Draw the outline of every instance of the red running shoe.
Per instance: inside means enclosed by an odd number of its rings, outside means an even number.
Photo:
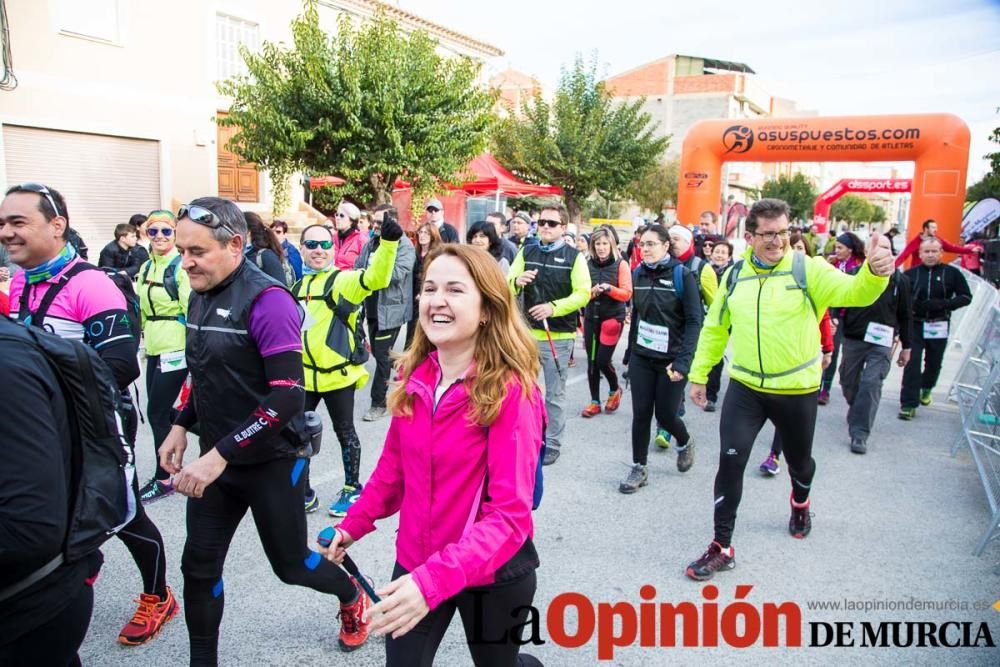
[[[365,643],[368,637],[368,622],[364,620],[364,615],[372,603],[367,595],[360,587],[355,579],[350,577],[358,592],[358,597],[353,604],[341,604],[339,614],[341,622],[341,628],[339,633],[338,642],[340,649],[345,652],[354,651]]]
[[[166,587],[166,599],[161,601],[157,595],[142,593],[137,601],[138,607],[133,617],[121,630],[118,640],[121,644],[130,645],[140,645],[154,638],[168,621],[175,617],[179,611],[179,606],[170,587]]]
[[[622,391],[620,386],[616,391],[610,394],[608,398],[604,409],[606,413],[613,413],[619,409],[622,397]]]

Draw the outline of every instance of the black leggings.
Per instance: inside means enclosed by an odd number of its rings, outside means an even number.
[[[315,410],[321,399],[325,404],[341,448],[345,479],[345,484],[356,487],[360,484],[359,475],[361,452],[361,444],[353,422],[355,387],[353,384],[347,387],[322,393],[306,392],[305,407],[307,411]],[[306,493],[311,492],[312,488],[309,482],[309,466],[307,465],[304,475]]]
[[[615,339],[614,344],[606,345],[600,342],[600,334],[603,321],[585,318],[584,323],[584,340],[588,362],[587,373],[592,402],[600,402],[600,381],[602,372],[609,385],[609,391],[612,393],[618,390],[619,386],[617,374],[612,361],[612,357],[621,334]]]
[[[162,537],[158,529],[146,513],[139,499],[138,477],[133,477],[132,489],[136,499],[136,514],[132,521],[121,529],[117,535],[129,551],[140,571],[143,582],[144,593],[157,595],[163,600],[166,596],[166,568],[165,549]],[[129,443],[134,448],[137,429],[137,419],[135,409],[130,403],[124,417],[124,425]]]
[[[690,438],[684,422],[677,414],[684,392],[686,381],[672,382],[667,375],[666,368],[669,362],[652,360],[639,353],[635,353],[630,357],[629,374],[633,407],[632,436],[633,463],[646,465],[651,429],[651,421],[655,412],[657,423],[668,431],[677,440],[679,448],[686,446]]]
[[[461,617],[473,663],[477,667],[513,667],[517,665],[520,645],[510,640],[511,629],[525,622],[537,588],[536,573],[532,570],[526,574],[507,582],[479,587],[470,587],[442,603],[421,620],[410,632],[398,639],[386,636],[386,667],[432,667],[435,655],[457,609]],[[393,581],[408,572],[397,563],[392,574]]]
[[[368,326],[371,348],[371,356],[376,360],[376,369],[372,377],[371,388],[371,407],[386,407],[386,398],[392,366],[391,352],[400,331],[400,327],[385,330],[377,329],[377,320],[368,320]]]
[[[81,581],[79,590],[75,594],[70,604],[48,621],[19,637],[11,643],[0,645],[0,665],[7,667],[74,667],[82,664],[77,653],[86,635],[91,619],[93,604],[93,591],[92,586]]]
[[[189,498],[187,502],[187,536],[181,566],[184,577],[185,614],[189,635],[192,665],[217,665],[218,639],[224,605],[223,569],[230,542],[247,510],[251,510],[264,551],[276,575],[286,584],[305,586],[323,593],[336,595],[343,604],[356,600],[356,587],[340,568],[306,546],[308,540],[306,521],[303,511],[305,459],[279,459],[269,462],[248,466],[229,465],[220,477],[206,488],[202,498]]]
[[[729,385],[723,404],[720,421],[720,448],[719,467],[714,486],[715,513],[715,540],[726,549],[730,544],[743,488],[743,476],[755,440],[766,420],[771,419],[781,438],[792,484],[793,496],[796,502],[803,503],[807,500],[815,470],[815,462],[811,455],[817,410],[816,391],[800,395],[780,395],[755,391],[733,379]]]
[[[160,371],[160,356],[148,356],[147,361],[146,375],[147,407],[147,415],[153,435],[154,448],[156,455],[156,466],[155,479],[162,481],[168,479],[170,475],[159,465],[159,449],[166,437],[172,425],[171,413],[176,400],[187,376],[187,370],[176,370],[165,373]]]

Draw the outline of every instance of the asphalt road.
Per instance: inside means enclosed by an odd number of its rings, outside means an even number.
[[[951,459],[948,452],[960,426],[957,409],[946,401],[947,387],[958,363],[951,352],[932,406],[920,409],[913,423],[896,420],[900,371],[893,367],[867,456],[850,454],[844,418],[847,408],[837,387],[830,405],[820,408],[814,450],[817,468],[812,497],[813,532],[805,541],[787,535],[789,482],[785,469],[775,478],[764,478],[755,471],[771,440],[770,426],[760,434],[746,475],[743,501],[734,539],[737,569],[717,576],[719,618],[739,592],[759,614],[768,604],[795,603],[801,612],[801,648],[753,646],[745,648],[639,647],[617,648],[609,665],[717,664],[721,658],[748,664],[843,665],[997,665],[1000,661],[997,648],[862,648],[863,622],[971,622],[973,639],[984,621],[994,642],[1000,642],[1000,612],[987,608],[1000,598],[1000,546],[995,541],[979,559],[971,551],[989,520],[989,510],[975,467],[966,451]],[[718,453],[717,416],[688,406],[687,423],[697,442],[696,463],[686,475],[676,471],[674,451],[650,453],[650,484],[630,497],[616,491],[630,464],[631,401],[627,396],[619,413],[586,420],[576,415],[588,400],[582,349],[568,388],[570,412],[562,458],[545,470],[545,498],[535,517],[536,544],[542,560],[535,605],[540,611],[540,646],[527,648],[548,666],[598,664],[596,635],[576,649],[555,644],[547,616],[551,601],[562,593],[579,592],[594,604],[624,602],[638,610],[642,585],[654,586],[653,603],[693,603],[699,624],[719,628],[703,586],[684,577],[684,566],[702,553],[712,536],[712,488]],[[226,567],[226,607],[220,651],[222,665],[380,665],[384,659],[384,642],[377,638],[349,656],[337,651],[337,600],[308,590],[283,585],[271,571],[250,520],[244,521],[233,543]],[[186,665],[189,651],[183,612],[152,642],[137,648],[117,645],[117,632],[133,613],[142,582],[125,548],[113,539],[105,548],[106,564],[96,588],[95,612],[81,656],[86,665]],[[177,495],[148,507],[167,544],[169,581],[180,598],[183,586],[179,563],[184,540],[184,500]],[[351,550],[358,564],[379,583],[387,582],[394,559],[394,518]],[[326,508],[343,483],[339,451],[324,409],[326,445],[314,463],[312,480]],[[359,419],[368,406],[368,387],[357,395],[356,418],[363,446],[362,479],[373,470],[389,420],[369,424]],[[837,621],[852,622],[853,647],[810,647],[812,627]],[[436,665],[472,664],[457,620],[441,645]],[[145,425],[138,446],[141,478],[148,478],[153,458],[151,436]],[[868,611],[814,609],[814,602],[882,605]],[[309,539],[330,522],[323,511],[309,516]],[[565,632],[577,634],[576,611],[566,614]],[[704,647],[710,640],[698,632],[694,639]],[[622,629],[616,622],[607,633]]]

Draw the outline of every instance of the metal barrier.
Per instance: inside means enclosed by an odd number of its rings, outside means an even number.
[[[985,491],[991,512],[990,523],[974,550],[976,556],[980,556],[990,541],[1000,536],[1000,305],[1000,296],[991,284],[963,270],[973,294],[971,306],[961,310],[952,321],[952,345],[965,353],[951,388],[950,397],[957,402],[961,417],[961,429],[951,451],[953,457],[964,443],[968,446]]]

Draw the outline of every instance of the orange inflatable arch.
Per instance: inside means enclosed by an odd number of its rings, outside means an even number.
[[[719,211],[722,164],[732,161],[756,162],[909,161],[915,162],[907,238],[919,234],[923,220],[933,217],[938,223],[940,236],[958,243],[969,155],[970,131],[962,120],[951,114],[914,114],[909,115],[859,116],[740,120],[711,120],[698,122],[689,131],[683,143],[678,194],[678,220],[685,224],[695,223],[703,211]]]

